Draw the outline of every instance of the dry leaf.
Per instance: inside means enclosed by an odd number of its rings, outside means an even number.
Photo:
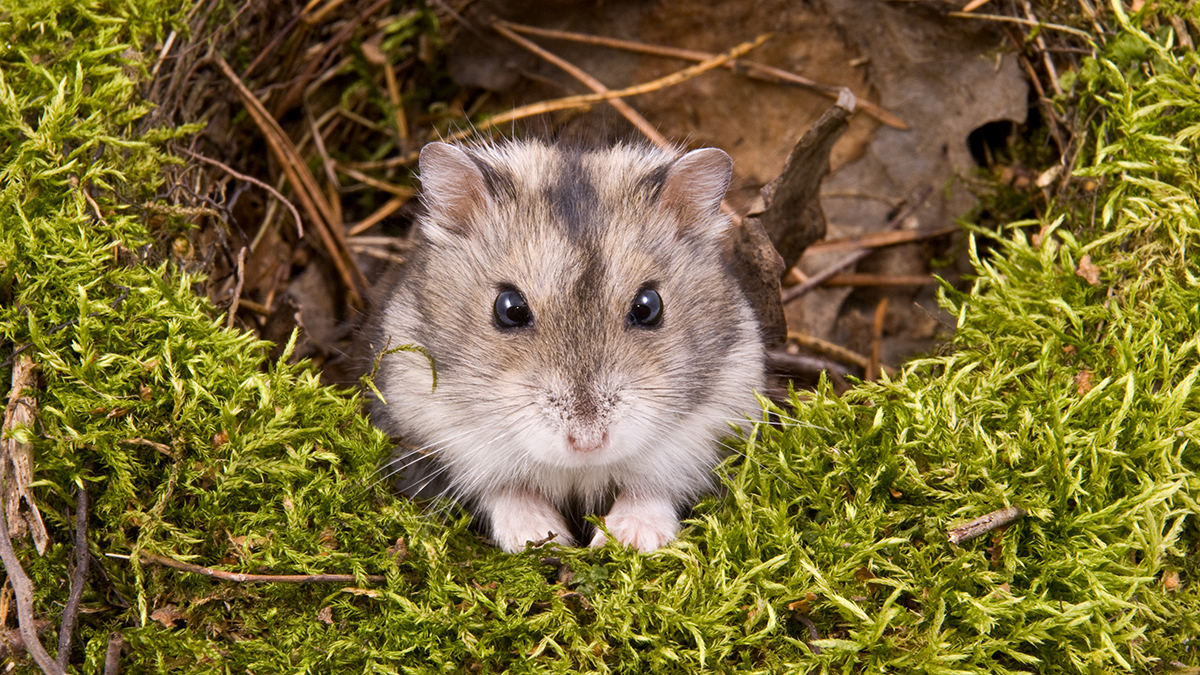
[[[319,610],[316,616],[317,620],[328,625],[333,625],[332,609],[329,605]]]
[[[1175,570],[1168,570],[1163,573],[1163,586],[1165,591],[1170,592],[1177,591],[1180,586],[1179,572]]]
[[[169,604],[150,613],[151,618],[159,623],[165,628],[173,628],[177,622],[183,619],[183,615],[179,612],[177,607],[173,604]]]
[[[1075,274],[1082,277],[1090,284],[1094,286],[1099,285],[1100,281],[1100,268],[1091,262],[1090,255],[1085,254],[1080,261]]]
[[[409,553],[404,537],[399,537],[393,547],[389,547],[387,550],[389,554],[394,560],[398,564],[404,561],[408,557]]]
[[[1086,368],[1074,377],[1078,395],[1083,396],[1093,389],[1092,378],[1092,372]]]

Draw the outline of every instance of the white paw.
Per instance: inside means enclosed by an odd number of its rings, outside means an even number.
[[[604,519],[608,531],[623,545],[634,548],[644,553],[651,552],[665,545],[674,539],[679,529],[679,523],[676,517],[674,504],[666,500],[625,498],[619,495],[610,512]],[[591,542],[592,547],[601,547],[608,541],[603,531],[597,531]]]
[[[509,553],[522,552],[528,542],[552,542],[566,546],[574,545],[574,541],[562,516],[554,506],[539,496],[524,492],[513,491],[495,497],[485,504],[489,516],[492,537],[500,548]]]

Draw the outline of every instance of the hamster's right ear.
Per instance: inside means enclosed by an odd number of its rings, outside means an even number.
[[[476,212],[488,206],[489,192],[485,178],[478,165],[461,148],[441,142],[432,142],[422,148],[419,159],[419,177],[422,187],[422,195],[431,217],[427,222],[433,226],[460,235],[466,235]]]

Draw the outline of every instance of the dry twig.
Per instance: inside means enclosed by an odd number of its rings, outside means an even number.
[[[937,278],[932,275],[895,275],[860,273],[841,273],[828,278],[823,285],[829,287],[900,287],[933,285],[937,283]]]
[[[687,61],[703,61],[713,58],[713,54],[705,52],[629,41],[592,35],[540,28],[501,21],[495,23],[514,31],[532,35],[596,45],[638,53],[681,59]],[[753,78],[800,86],[837,101],[843,87],[820,83],[787,71],[756,62],[738,59],[727,62],[724,66]],[[867,101],[860,100],[857,107],[875,119],[891,127],[904,130],[909,128],[899,117]]]
[[[842,270],[855,264],[870,255],[873,249],[869,248],[863,248],[848,256],[810,277],[805,281],[784,291],[782,297],[782,302],[786,304],[819,286]],[[898,213],[887,223],[886,230],[896,230],[915,210],[921,206],[933,191],[931,187],[926,186]]]
[[[866,370],[869,362],[867,357],[841,346],[804,333],[789,330],[787,339],[803,348],[831,358],[846,365],[853,365]]]
[[[1070,27],[1051,23],[1035,21],[1002,15],[968,13],[962,12],[948,12],[947,15],[952,17],[977,19],[1021,24],[1026,26],[1037,27],[1068,33],[1086,39],[1091,44],[1092,36],[1084,31]]]
[[[987,514],[952,529],[947,532],[949,542],[956,545],[968,540],[1009,524],[1026,515],[1026,510],[1016,506],[1011,506]]]
[[[868,248],[881,248],[896,245],[915,242],[954,233],[960,230],[959,226],[953,225],[929,230],[905,230],[874,232],[855,237],[849,237],[837,239],[828,239],[816,242],[809,246],[807,251],[827,253],[834,250]]]
[[[495,19],[492,28],[511,41],[562,69],[596,93],[606,93],[610,90],[602,83],[575,65],[544,49],[514,32],[519,26]],[[610,99],[609,104],[620,113],[656,145],[665,150],[670,150],[670,143],[641,115],[622,99]]]
[[[88,494],[85,481],[80,479],[77,490],[77,500],[75,514],[75,533],[74,537],[75,569],[72,580],[67,603],[64,609],[60,625],[56,664],[65,670],[69,658],[73,631],[78,617],[79,609],[87,579],[90,557],[87,540]]]
[[[242,102],[262,132],[307,213],[316,226],[321,239],[345,286],[350,303],[357,307],[363,306],[363,292],[368,285],[345,245],[343,228],[307,166],[277,122],[237,76],[220,55],[214,55],[214,59],[220,70],[235,87]]]
[[[104,675],[118,675],[120,670],[119,665],[120,656],[125,644],[123,637],[119,632],[114,632],[110,634],[105,657]]]
[[[573,96],[545,101],[516,108],[494,116],[474,127],[449,136],[447,140],[459,140],[473,134],[501,124],[540,114],[575,108],[584,108],[596,103],[648,93],[676,85],[722,65],[746,53],[759,46],[769,38],[770,34],[763,34],[753,41],[742,43],[729,51],[661,78],[622,89],[593,94]]]
[[[232,328],[233,326],[241,296],[244,282],[244,268],[246,247],[243,246],[238,252],[236,272],[236,283],[227,317],[226,328]]]
[[[864,378],[869,381],[874,381],[879,379],[881,367],[880,352],[882,342],[884,321],[889,303],[888,297],[880,298],[875,311],[872,329],[872,346],[868,364]]]
[[[304,233],[300,214],[293,204],[274,188],[268,184],[253,177],[239,172],[219,161],[177,146],[175,149],[191,157],[215,166],[238,179],[243,180],[264,189],[287,207],[292,214],[296,224],[298,237],[303,238]]]
[[[198,574],[219,580],[240,583],[295,583],[299,584],[320,583],[356,583],[359,579],[353,575],[339,574],[295,575],[272,575],[236,573],[195,565],[147,552],[141,552],[138,556],[139,563],[154,564],[186,572]],[[381,575],[365,575],[364,580],[373,583],[383,583],[387,578]],[[107,554],[111,557],[124,558],[129,557],[113,554]]]
[[[13,547],[7,522],[10,512],[4,504],[5,499],[0,501],[0,559],[3,563],[6,574],[16,597],[19,627],[26,650],[46,675],[65,675],[65,671],[49,655],[39,640],[33,606],[34,586],[23,569]],[[7,458],[0,457],[0,486],[7,486],[9,462]]]
[[[605,85],[578,67],[517,34],[510,29],[513,24],[497,20],[492,23],[494,29],[510,40],[562,69],[599,95],[610,91]],[[670,142],[651,125],[645,118],[622,99],[611,99],[607,102],[637,128],[654,144],[665,151],[674,152]],[[735,211],[723,198],[720,209],[736,221],[741,219]]]
[[[391,199],[365,219],[349,227],[347,231],[347,237],[353,237],[364,232],[396,211],[408,201],[406,198],[395,197]]]

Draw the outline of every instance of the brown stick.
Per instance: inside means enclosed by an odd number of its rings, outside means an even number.
[[[387,202],[366,218],[350,227],[347,232],[348,237],[352,237],[366,231],[379,222],[396,211],[409,200],[398,197],[394,197]]]
[[[300,214],[293,204],[274,188],[268,184],[253,177],[238,172],[227,165],[219,161],[177,146],[175,149],[191,157],[218,167],[236,178],[253,184],[265,190],[286,206],[292,214],[296,223],[299,238],[304,238],[304,233]]]
[[[219,580],[240,583],[296,583],[300,584],[319,583],[356,583],[359,579],[353,575],[339,574],[293,575],[271,575],[236,573],[200,566],[142,551],[139,555],[139,562],[150,563],[186,572],[198,574]],[[382,575],[366,575],[365,580],[372,583],[382,583],[386,581],[386,577]]]
[[[275,108],[277,114],[281,114],[292,107],[300,99],[320,67],[334,50],[339,48],[354,35],[355,30],[373,14],[388,4],[391,0],[377,0],[353,18],[344,22],[340,30],[328,41],[324,43],[321,52],[308,60],[308,65],[299,77],[292,80],[292,86],[279,98]]]
[[[960,10],[963,13],[969,13],[990,1],[991,0],[972,0]]]
[[[865,370],[868,368],[869,358],[853,351],[807,334],[794,331],[788,331],[787,339],[806,349],[829,357],[843,364],[857,366]]]
[[[540,28],[503,21],[495,22],[517,32],[544,37],[598,45],[627,51],[692,61],[703,61],[715,55],[706,52],[627,41],[613,38]],[[842,87],[820,83],[796,74],[760,63],[741,59],[723,64],[728,68],[754,78],[800,86],[832,99],[837,100]],[[867,101],[859,100],[858,107],[866,114],[891,127],[905,130],[909,127],[897,116]]]
[[[678,84],[715,68],[719,67],[759,46],[769,38],[771,34],[763,34],[753,41],[742,43],[727,52],[713,57],[664,77],[622,89],[587,95],[580,95],[551,100],[520,107],[492,117],[480,124],[474,131],[481,131],[497,125],[538,114],[588,106],[596,103],[648,93]]]
[[[0,557],[16,598],[18,613],[18,622],[25,648],[40,668],[49,675],[65,675],[65,671],[49,655],[39,640],[33,608],[34,587],[31,581],[24,571],[15,553],[9,533],[7,510],[4,505],[4,500],[0,499]],[[9,461],[7,457],[0,457],[0,488],[7,483]]]
[[[1015,23],[1027,26],[1045,28],[1064,32],[1087,39],[1090,44],[1093,36],[1084,31],[1057,24],[1035,21],[1002,15],[968,13],[960,12],[948,12],[947,16],[962,18],[978,19],[1002,22]]]
[[[233,327],[234,322],[239,303],[244,282],[244,267],[246,247],[243,246],[239,251],[237,259],[237,278],[232,300],[228,313],[226,326],[228,330]]]
[[[956,545],[998,528],[1005,526],[1026,515],[1026,510],[1016,506],[1011,506],[987,514],[952,529],[948,531],[948,539],[950,543]]]
[[[22,654],[27,651],[20,628],[0,631],[0,659],[8,659]],[[39,637],[52,626],[52,622],[44,619],[38,619],[35,625],[36,632]],[[7,616],[7,612],[0,614],[0,616]],[[7,604],[2,609],[7,610]],[[6,585],[5,592],[9,591]]]
[[[827,372],[836,377],[844,377],[850,373],[844,365],[822,358],[796,354],[791,354],[781,350],[767,350],[767,365],[769,372],[783,372],[798,373],[811,376],[818,376],[822,372]]]
[[[367,286],[365,279],[345,247],[343,227],[336,220],[332,210],[307,166],[277,122],[237,76],[221,56],[217,53],[214,57],[215,62],[226,77],[235,87],[242,102],[262,132],[307,213],[316,226],[321,239],[345,286],[351,304],[359,307],[363,306],[362,292]]]
[[[391,184],[374,178],[359,171],[336,162],[334,162],[334,169],[362,183],[405,199],[409,199],[415,195],[415,191],[411,188],[403,186]]]
[[[888,298],[884,297],[878,302],[874,315],[872,331],[872,347],[865,376],[868,381],[878,380],[880,375],[880,351],[882,342],[883,326],[888,304]]]
[[[562,69],[596,93],[606,93],[610,91],[604,84],[573,64],[518,35],[507,27],[504,22],[498,20],[493,22],[493,28],[510,40]],[[654,144],[665,151],[675,153],[670,142],[641,115],[622,99],[611,99],[607,102],[637,128]],[[738,213],[723,199],[720,209],[736,221],[740,220]]]
[[[866,248],[878,248],[919,241],[954,233],[960,230],[960,226],[954,225],[941,228],[926,230],[888,231],[870,233],[861,236],[819,241],[810,245],[806,251],[819,252],[829,252],[834,250]]]
[[[119,675],[120,667],[119,659],[125,644],[123,637],[119,632],[114,632],[110,634],[105,657],[104,675]]]
[[[604,84],[573,64],[515,33],[512,29],[514,25],[496,19],[493,23],[493,28],[506,38],[560,68],[597,93],[605,93],[610,91]],[[622,99],[610,99],[609,104],[619,112],[657,146],[665,150],[670,150],[670,143],[642,116]]]
[[[893,276],[878,274],[853,273],[835,275],[824,282],[824,287],[887,287],[932,285],[937,283],[938,279],[931,275],[903,275]]]
[[[782,303],[785,304],[807,293],[846,268],[857,263],[872,253],[873,249],[869,248],[863,248],[822,270],[802,283],[792,287],[783,292]],[[895,230],[918,208],[922,205],[933,191],[932,187],[926,186],[893,218],[886,225],[886,230]]]
[[[65,670],[70,654],[72,635],[78,615],[84,588],[86,584],[90,557],[87,540],[88,496],[86,482],[81,478],[77,490],[77,501],[75,515],[75,525],[74,548],[76,564],[67,603],[64,609],[59,631],[58,650],[56,664]]]

